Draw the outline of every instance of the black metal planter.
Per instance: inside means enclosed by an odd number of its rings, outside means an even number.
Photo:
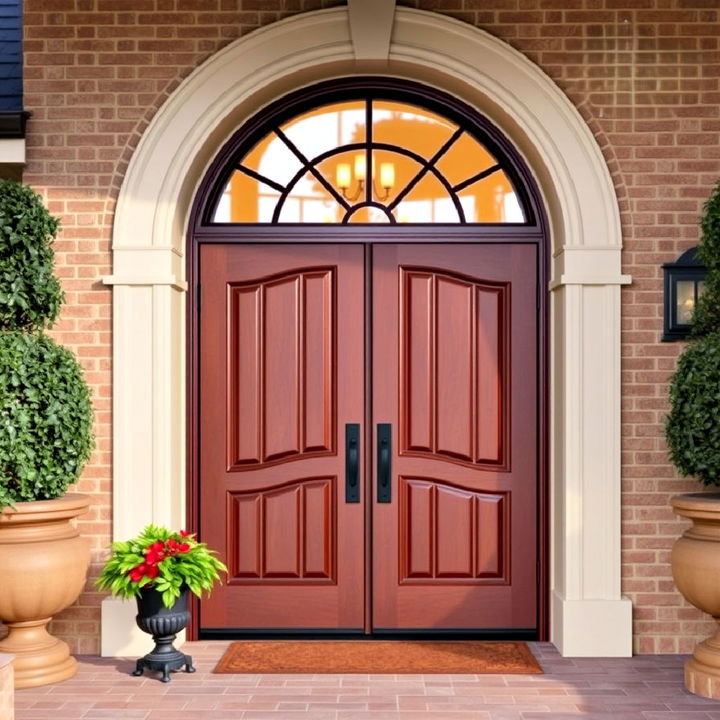
[[[141,676],[145,669],[162,671],[162,682],[170,682],[169,672],[185,667],[185,671],[189,673],[195,672],[191,657],[174,648],[173,643],[178,632],[185,628],[190,618],[190,614],[187,608],[188,590],[184,591],[171,608],[164,607],[161,594],[156,589],[141,589],[141,595],[136,598],[138,610],[136,621],[141,630],[152,635],[156,646],[152,652],[137,660],[136,668],[132,675]]]

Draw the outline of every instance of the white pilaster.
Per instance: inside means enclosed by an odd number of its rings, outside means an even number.
[[[177,378],[184,378],[184,285],[172,274],[162,275],[160,268],[177,264],[177,254],[170,248],[151,251],[141,248],[120,253],[120,262],[115,265],[116,274],[105,278],[105,283],[113,285],[113,361],[114,365],[113,422],[113,540],[123,540],[136,536],[149,522],[180,530],[185,527],[184,458],[184,395],[176,388]],[[136,603],[107,597],[101,607],[102,625],[101,652],[103,656],[143,655],[152,649],[152,641],[135,625]]]
[[[563,329],[561,333],[555,333],[552,350],[553,415],[551,425],[554,438],[551,477],[553,552],[552,563],[551,638],[564,656],[630,656],[632,644],[631,602],[620,594],[621,565],[620,448],[620,286],[630,279],[619,275],[612,277],[608,268],[597,265],[598,251],[592,247],[584,253],[576,247],[574,260],[580,265],[575,276],[566,274],[555,284],[552,296],[553,324]],[[607,248],[602,252],[608,257],[621,251]]]

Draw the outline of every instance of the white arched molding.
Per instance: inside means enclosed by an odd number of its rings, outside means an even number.
[[[551,287],[551,639],[566,656],[623,656],[631,654],[631,605],[620,593],[620,286],[629,281],[620,268],[621,232],[613,184],[597,144],[576,109],[545,74],[517,51],[481,30],[441,15],[405,8],[394,8],[389,47],[366,38],[373,26],[363,15],[363,3],[352,0],[352,14],[345,6],[291,17],[245,36],[214,55],[184,81],[154,116],[131,160],[118,198],[113,234],[114,274],[105,281],[114,286],[114,525],[115,539],[130,537],[149,521],[180,527],[185,522],[185,379],[184,257],[188,217],[194,193],[213,155],[238,126],[265,104],[292,89],[333,77],[373,73],[418,80],[456,94],[488,116],[515,143],[537,178],[549,216],[552,242]],[[103,604],[103,654],[126,654],[131,646],[114,636],[119,610],[115,600]]]

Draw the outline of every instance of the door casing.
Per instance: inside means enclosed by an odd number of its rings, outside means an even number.
[[[540,557],[538,607],[538,638],[547,639],[549,614],[548,432],[548,348],[549,296],[543,289],[548,287],[548,274],[550,237],[544,203],[535,178],[513,143],[487,118],[457,97],[430,86],[410,80],[383,76],[351,76],[320,82],[289,94],[265,106],[238,130],[215,155],[196,194],[189,220],[187,263],[188,267],[188,312],[186,316],[188,337],[188,445],[187,449],[188,497],[188,525],[193,528],[198,528],[197,423],[197,285],[198,281],[197,258],[199,244],[218,242],[357,243],[529,243],[538,245],[538,295],[537,300],[539,351],[538,368],[538,553]],[[501,224],[497,225],[393,225],[389,233],[389,225],[315,225],[279,224],[213,225],[208,211],[216,202],[223,174],[238,156],[239,149],[260,136],[281,117],[286,117],[290,111],[297,112],[354,92],[358,87],[369,93],[376,87],[444,114],[461,119],[462,124],[486,137],[511,168],[517,183],[516,190],[524,196],[531,218],[528,225]],[[194,622],[189,629],[192,637],[197,637],[197,626]]]

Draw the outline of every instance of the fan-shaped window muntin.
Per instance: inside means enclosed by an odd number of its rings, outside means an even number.
[[[470,123],[442,115],[413,102],[368,96],[323,103],[269,123],[239,144],[218,181],[208,216],[209,224],[376,223],[405,224],[451,223],[462,224],[531,224],[533,214],[513,165],[493,141]]]

